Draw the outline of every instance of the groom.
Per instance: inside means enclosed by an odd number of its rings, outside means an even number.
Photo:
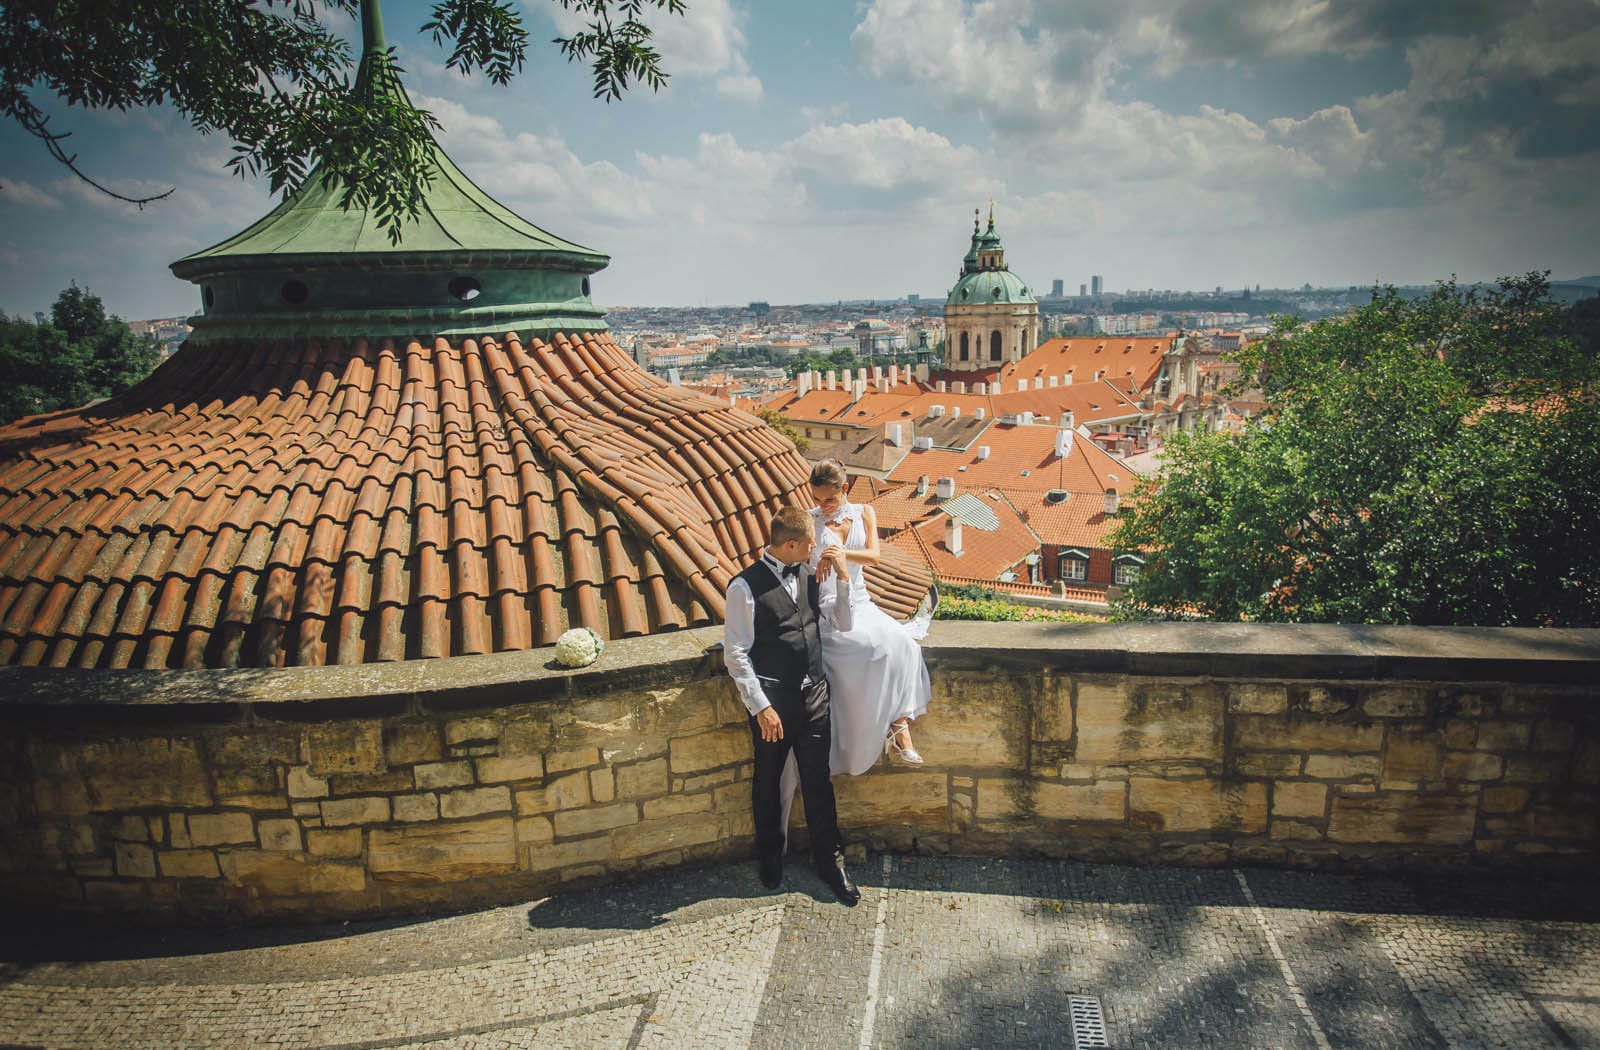
[[[819,584],[805,569],[813,547],[811,518],[804,510],[789,506],[776,513],[769,526],[769,544],[760,558],[733,580],[727,591],[725,663],[750,714],[755,757],[752,794],[761,883],[772,890],[782,883],[782,859],[786,835],[779,781],[791,749],[796,759],[815,865],[822,880],[843,904],[854,905],[861,895],[845,871],[829,765],[831,738],[829,691],[821,660]],[[848,582],[841,548],[829,548],[823,555],[833,563],[835,584],[841,591],[830,615],[839,630],[849,630]]]

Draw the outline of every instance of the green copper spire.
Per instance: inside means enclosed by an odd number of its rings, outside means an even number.
[[[175,275],[201,285],[204,313],[195,319],[194,338],[352,337],[501,335],[510,330],[526,336],[604,329],[603,311],[590,300],[589,276],[608,265],[608,256],[555,236],[522,218],[478,188],[433,141],[421,162],[430,174],[417,219],[407,223],[394,243],[371,210],[340,207],[343,184],[314,170],[295,193],[253,225],[230,238],[170,264]],[[411,105],[402,85],[376,57],[386,53],[378,0],[362,0],[363,53],[356,84],[361,91],[394,91],[403,105]]]

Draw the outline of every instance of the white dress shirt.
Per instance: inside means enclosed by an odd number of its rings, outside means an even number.
[[[726,598],[724,660],[727,671],[737,687],[742,701],[752,716],[771,706],[749,656],[754,640],[754,597],[743,577],[736,577],[729,586]],[[849,579],[845,574],[836,572],[833,577],[837,598],[828,609],[817,610],[833,630],[848,631],[850,627]],[[782,573],[783,565],[767,550],[762,553],[761,564],[776,575],[790,598],[798,604],[799,587],[807,567],[801,562],[799,574],[786,576]]]

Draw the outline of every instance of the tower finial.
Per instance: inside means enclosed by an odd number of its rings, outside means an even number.
[[[994,203],[993,199],[990,199],[989,204],[989,209],[988,224],[991,229],[994,225]]]
[[[974,212],[974,234],[976,235],[978,232],[980,224],[980,220],[981,210],[975,207]]]

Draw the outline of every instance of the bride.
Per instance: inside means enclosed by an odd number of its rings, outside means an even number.
[[[852,628],[844,633],[827,629],[830,618],[824,617],[822,657],[831,695],[832,721],[831,769],[834,774],[858,775],[867,771],[886,750],[910,765],[924,762],[913,746],[908,723],[926,712],[931,694],[929,675],[918,641],[927,631],[931,611],[907,624],[899,623],[872,603],[863,578],[863,566],[880,558],[874,508],[847,501],[845,469],[836,460],[823,460],[815,466],[810,478],[810,492],[817,505],[811,509],[815,543],[812,569],[824,580],[834,567],[822,558],[823,550],[842,546],[848,570]],[[835,588],[822,588],[824,608],[836,600]]]

